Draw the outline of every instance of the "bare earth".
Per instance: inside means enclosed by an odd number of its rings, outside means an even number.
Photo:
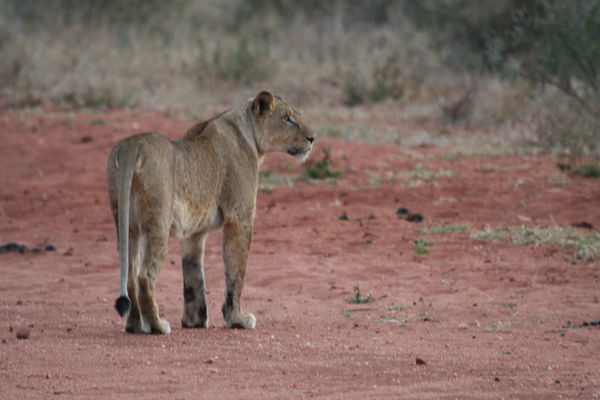
[[[255,230],[243,299],[245,308],[257,315],[256,331],[226,330],[219,311],[223,300],[223,271],[220,256],[220,232],[209,237],[206,256],[210,329],[182,330],[179,324],[183,303],[179,245],[173,240],[156,288],[162,315],[171,322],[173,333],[165,336],[125,335],[122,321],[112,307],[118,292],[118,268],[114,229],[105,192],[105,163],[110,148],[120,139],[135,132],[154,130],[176,139],[193,123],[143,111],[113,111],[95,115],[52,108],[30,112],[4,110],[0,115],[0,245],[15,242],[39,248],[52,244],[57,251],[0,254],[0,398],[5,399],[389,399],[505,399],[600,398],[600,326],[577,326],[600,318],[600,264],[574,260],[569,249],[551,245],[518,246],[507,239],[489,240],[471,239],[470,234],[487,226],[568,226],[583,220],[600,227],[600,186],[598,180],[561,176],[550,156],[448,156],[448,152],[433,148],[406,149],[397,146],[353,143],[330,139],[321,140],[311,159],[323,157],[319,147],[332,148],[333,169],[345,171],[337,183],[296,181],[259,192]],[[262,169],[272,168],[275,175],[299,176],[302,168],[288,155],[271,155]],[[396,210],[403,206],[426,217],[418,224],[397,218]],[[371,303],[348,304],[356,285],[364,296],[371,292]],[[448,225],[469,228],[445,233],[430,233],[417,230]],[[422,180],[402,174],[420,168],[439,174]],[[421,238],[431,241],[428,254],[416,254],[413,242]]]

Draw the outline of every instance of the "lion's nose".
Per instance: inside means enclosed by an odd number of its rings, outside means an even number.
[[[307,136],[306,138],[310,143],[314,143],[312,142],[316,139],[313,137]]]

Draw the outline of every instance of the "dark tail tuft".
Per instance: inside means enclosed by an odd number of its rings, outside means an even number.
[[[122,318],[126,315],[130,308],[130,299],[126,296],[121,296],[116,299],[115,303],[115,307],[118,313]]]

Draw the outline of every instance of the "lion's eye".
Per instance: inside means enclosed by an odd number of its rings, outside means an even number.
[[[284,121],[290,124],[295,124],[294,120],[292,119],[290,115],[285,115],[284,117]]]

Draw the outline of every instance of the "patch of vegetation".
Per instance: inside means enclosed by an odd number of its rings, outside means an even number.
[[[440,234],[467,231],[471,228],[467,226],[444,225],[442,226],[435,226],[427,229],[425,228],[416,230],[417,233],[425,234],[430,233]]]
[[[579,166],[576,170],[575,168],[575,173],[583,177],[592,178],[600,178],[600,163],[594,163],[590,164],[586,164]]]
[[[346,303],[357,304],[362,304],[371,302],[373,300],[371,292],[369,292],[365,297],[361,292],[359,287],[358,285],[353,287],[354,295],[354,297],[345,299]]]
[[[102,119],[94,119],[89,122],[90,127],[91,126],[102,126],[106,125],[106,122]]]
[[[443,177],[451,177],[456,176],[454,172],[450,170],[444,170],[432,171],[427,169],[421,164],[417,164],[412,171],[405,171],[400,173],[399,176],[406,179],[403,183],[403,187],[409,188],[418,187],[429,183],[438,178]]]
[[[507,308],[511,309],[511,310],[516,307],[517,307],[518,304],[515,302],[508,302],[504,304],[504,307]]]
[[[569,163],[560,162],[556,164],[556,165],[559,170],[563,172],[571,172],[576,175],[589,178],[600,178],[600,163],[593,163],[585,164],[575,167]]]
[[[309,164],[304,167],[304,174],[310,181],[329,180],[336,183],[338,178],[343,174],[343,171],[332,170],[331,167],[332,160],[331,159],[331,149],[327,148],[322,148],[323,155],[321,159],[317,161],[313,162]]]
[[[408,309],[404,306],[402,305],[390,305],[392,306],[388,306],[388,310],[398,311],[402,311]]]
[[[274,169],[264,169],[259,172],[259,190],[264,191],[272,191],[275,187],[279,185],[284,184],[290,187],[293,186],[293,181],[290,177],[283,175],[276,175]]]
[[[423,255],[429,253],[429,251],[428,247],[432,245],[435,242],[422,239],[418,239],[413,242],[415,254],[419,254]]]
[[[586,261],[591,261],[600,260],[600,232],[586,233],[581,233],[570,228],[556,227],[533,227],[531,228],[522,226],[508,228],[504,227],[494,228],[487,228],[482,231],[473,232],[470,236],[471,239],[498,240],[503,239],[508,237],[514,244],[522,246],[531,245],[559,245],[564,249],[572,251],[572,257],[577,260]]]
[[[350,107],[366,103],[377,102],[383,101],[388,99],[395,100],[400,99],[404,93],[404,86],[402,83],[402,67],[398,62],[398,55],[394,54],[390,54],[386,57],[373,59],[374,63],[371,75],[366,77],[368,79],[361,79],[361,75],[355,71],[349,73],[345,80],[344,91],[345,98],[344,103]]]
[[[508,229],[503,227],[493,228],[487,226],[484,230],[480,231],[475,231],[470,234],[470,239],[496,240],[502,239],[506,237],[508,233]]]
[[[242,36],[234,45],[228,48],[221,48],[217,47],[212,54],[212,59],[207,60],[200,58],[198,75],[200,80],[204,79],[205,72],[209,71],[222,80],[228,82],[240,83],[247,85],[264,80],[274,73],[275,64],[272,60],[267,43],[263,41],[252,41]]]

